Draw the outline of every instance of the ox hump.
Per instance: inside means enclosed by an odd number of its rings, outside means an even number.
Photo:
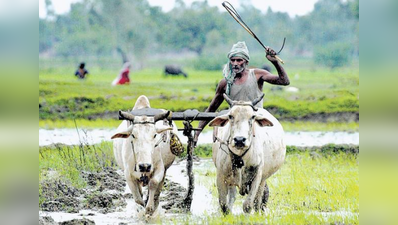
[[[134,106],[133,110],[145,108],[150,108],[150,104],[149,99],[144,95],[142,95],[138,97]]]
[[[231,108],[230,114],[244,118],[248,116],[253,115],[253,111],[252,107],[248,105],[243,105],[245,106],[235,107]]]

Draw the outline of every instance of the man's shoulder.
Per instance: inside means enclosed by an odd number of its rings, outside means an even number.
[[[269,72],[265,70],[260,68],[252,68],[254,69],[250,69],[256,74],[259,74],[265,73]]]
[[[258,80],[265,80],[267,76],[271,74],[271,73],[266,70],[258,68],[254,68],[256,69],[253,69],[253,72],[257,79]]]
[[[220,94],[221,92],[221,94],[225,92],[227,83],[224,77],[218,84],[217,88],[216,89],[216,94]]]
[[[225,88],[225,87],[227,84],[227,82],[225,78],[224,77],[221,81],[220,79],[219,85],[218,83],[219,88]]]

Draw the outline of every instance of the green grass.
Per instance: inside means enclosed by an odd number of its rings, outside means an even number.
[[[69,182],[74,186],[78,188],[85,187],[86,185],[85,181],[81,178],[81,171],[101,171],[107,167],[114,167],[116,166],[113,155],[112,144],[111,142],[102,142],[101,144],[93,145],[77,145],[75,146],[59,145],[44,147],[39,147],[39,184],[41,180],[54,178],[63,180]],[[51,171],[55,171],[55,175],[51,174]]]
[[[239,214],[224,216],[219,211],[202,216],[194,216],[187,214],[163,218],[161,222],[165,224],[359,224],[359,154],[353,154],[349,151],[345,152],[339,146],[327,146],[323,148],[315,148],[308,151],[289,149],[285,163],[281,169],[268,180],[270,195],[268,206],[269,211],[264,214]],[[100,171],[107,167],[115,166],[110,142],[103,142],[102,144],[91,146],[73,146],[39,147],[39,199],[40,197],[40,181],[47,179],[61,179],[69,182],[77,188],[87,185],[81,177],[81,171]],[[194,165],[195,183],[207,187],[213,195],[212,205],[218,207],[218,196],[215,183],[216,177],[216,170],[212,162],[209,161],[201,165]],[[244,199],[239,194],[233,208],[241,208]],[[56,174],[58,176],[51,175],[51,171]],[[202,152],[207,146],[202,146]],[[312,154],[313,150],[319,154]]]
[[[114,128],[117,118],[117,110],[128,110],[132,108],[138,96],[143,95],[149,97],[152,107],[168,109],[174,111],[183,111],[187,109],[197,109],[204,112],[214,95],[217,83],[222,78],[221,71],[198,71],[190,69],[186,69],[189,75],[188,79],[181,77],[163,77],[161,69],[148,69],[131,72],[131,85],[111,87],[111,82],[116,76],[119,70],[96,67],[90,69],[90,76],[84,81],[78,80],[72,75],[74,68],[60,67],[42,67],[39,71],[39,127],[61,127],[66,124],[57,121],[90,120],[82,123],[88,126],[103,127],[109,126]],[[299,88],[299,92],[295,93],[271,90],[272,85],[264,84],[264,90],[265,96],[264,107],[270,110],[278,119],[300,120],[307,116],[322,114],[345,113],[359,113],[359,69],[355,67],[332,70],[320,68],[303,69],[299,67],[295,68],[290,68],[286,65],[292,86]],[[339,129],[357,129],[359,125],[351,125]],[[95,122],[97,117],[110,121]],[[220,110],[228,107],[225,102],[221,105]],[[326,127],[315,125],[322,129]],[[106,118],[102,115],[108,113]],[[334,124],[339,126],[344,123]]]
[[[264,214],[254,213],[249,215],[245,214],[231,214],[223,217],[220,212],[209,214],[205,216],[189,216],[181,218],[175,218],[163,223],[178,224],[289,224],[359,224],[359,156],[354,154],[349,154],[341,152],[336,154],[323,154],[319,157],[314,157],[308,152],[288,154],[284,166],[274,175],[268,179],[268,183],[270,190],[270,196],[268,206],[269,211]],[[213,194],[215,201],[212,203],[218,205],[217,199],[218,197],[215,181],[216,172],[214,167],[209,166],[207,170],[195,171],[195,181],[207,186]],[[233,207],[241,208],[244,198],[239,195]]]
[[[117,120],[107,119],[103,119],[89,120],[83,119],[69,120],[71,119],[63,120],[51,120],[47,119],[45,120],[39,120],[39,128],[47,129],[68,128],[75,128],[77,124],[77,126],[82,129],[108,128],[112,129],[116,129],[120,125],[121,121]],[[335,131],[354,131],[359,132],[359,123],[353,122],[333,122],[325,123],[319,122],[301,121],[291,122],[285,121],[281,121],[282,125],[285,131]],[[184,127],[181,121],[174,121],[179,129]],[[196,120],[192,122],[193,127],[197,127],[198,123]],[[211,131],[213,128],[205,126],[205,131]]]

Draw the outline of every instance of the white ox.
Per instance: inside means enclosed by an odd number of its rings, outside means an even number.
[[[120,112],[121,117],[125,119],[118,128],[118,132],[111,138],[125,138],[123,139],[115,139],[113,143],[114,153],[117,163],[123,170],[128,185],[132,193],[135,202],[145,208],[145,213],[151,215],[157,208],[159,204],[159,196],[164,183],[166,172],[173,162],[175,158],[170,149],[170,129],[177,133],[177,129],[175,125],[172,127],[163,125],[163,119],[169,115],[169,110],[153,117],[141,116],[135,116],[129,113],[124,112]],[[150,108],[150,104],[148,98],[142,95],[137,100],[133,109],[134,110],[146,108]],[[143,199],[142,187],[148,185],[148,196],[146,203]]]
[[[227,114],[216,117],[208,125],[215,127],[215,141],[213,144],[213,160],[217,169],[217,186],[219,197],[219,203],[223,213],[229,213],[232,209],[235,198],[237,186],[241,195],[248,195],[243,204],[243,211],[249,214],[253,208],[256,211],[264,210],[268,199],[268,187],[266,183],[266,179],[276,172],[282,165],[284,161],[286,150],[283,138],[284,132],[282,127],[278,120],[267,111],[265,109],[252,107],[265,96],[251,102],[232,101],[224,93],[224,97],[231,107],[230,111]]]

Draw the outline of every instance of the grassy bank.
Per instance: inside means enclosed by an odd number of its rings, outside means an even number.
[[[59,144],[51,145],[52,146],[39,147],[39,181],[45,179],[52,179],[53,173],[50,171],[55,171],[56,177],[63,179],[76,187],[82,187],[86,185],[81,178],[81,171],[86,171],[97,172],[109,167],[117,168],[116,164],[114,160],[112,142],[102,142],[101,144],[91,145],[79,145],[71,146]],[[359,155],[359,146],[351,145],[341,145],[329,144],[319,147],[305,147],[287,146],[287,155],[303,155],[308,153],[312,158],[327,158],[336,154]],[[203,145],[198,145],[195,149],[193,154],[201,158],[211,158],[212,152],[211,144],[205,144]],[[187,155],[185,151],[179,158],[183,158]],[[183,146],[186,150],[186,145]]]
[[[359,132],[359,123],[355,122],[327,122],[329,123],[306,121],[297,121],[293,122],[285,121],[281,121],[282,125],[285,131],[332,131],[336,132],[338,131]],[[46,129],[51,129],[64,128],[75,129],[77,124],[77,128],[83,129],[87,129],[106,128],[115,129],[120,125],[121,121],[117,120],[106,120],[102,119],[90,120],[82,119],[70,120],[50,120],[39,120],[39,128]],[[178,128],[182,128],[184,127],[181,121],[175,121]],[[191,123],[196,128],[199,122],[195,121]],[[205,127],[205,130],[209,131],[213,128],[209,127]]]
[[[111,82],[116,76],[119,71],[103,68],[91,68],[89,78],[83,81],[75,79],[72,68],[57,67],[55,68],[44,68],[39,70],[39,121],[56,121],[61,120],[70,121],[74,119],[93,120],[98,119],[116,121],[118,109],[128,110],[132,108],[137,97],[143,94],[148,96],[153,107],[168,109],[174,111],[183,111],[187,109],[197,109],[202,112],[207,108],[214,94],[217,83],[222,78],[220,71],[198,71],[186,69],[189,75],[187,79],[180,77],[163,77],[161,69],[149,69],[131,72],[131,85],[112,87]],[[324,68],[306,69],[298,69],[290,68],[287,64],[286,69],[289,73],[291,81],[291,86],[299,88],[299,92],[289,92],[284,89],[278,89],[268,84],[264,85],[265,100],[264,105],[270,112],[283,121],[294,121],[299,120],[321,122],[358,122],[359,106],[359,68],[340,68],[332,71]],[[107,127],[115,122],[103,122]],[[225,101],[219,109],[227,108]],[[46,126],[42,122],[39,126]]]
[[[112,146],[112,142],[105,142],[95,145],[79,145],[75,146],[59,145],[54,145],[46,147],[39,147],[39,184],[41,180],[57,178],[67,182],[78,188],[86,186],[86,184],[81,176],[81,171],[87,171],[96,172],[101,171],[105,168],[110,167],[116,167],[113,154]]]
[[[324,146],[316,147],[303,147],[291,146],[287,146],[286,150],[287,154],[292,154],[308,152],[312,155],[317,157],[323,155],[321,156],[325,156],[337,153],[358,154],[359,152],[359,146],[353,145],[343,145],[329,144]],[[212,145],[210,144],[202,144],[204,145],[199,145],[195,148],[194,152],[194,156],[195,155],[202,158],[211,158],[212,156]],[[181,156],[181,157],[185,157],[185,151]]]

